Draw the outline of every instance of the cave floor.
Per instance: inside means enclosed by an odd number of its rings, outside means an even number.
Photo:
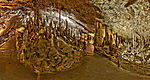
[[[150,80],[150,77],[144,76],[143,76],[136,74],[130,72],[117,67],[117,65],[116,65],[106,58],[96,55],[92,56],[87,56],[83,58],[83,60],[79,66],[69,71],[56,73],[54,74],[42,74],[41,73],[40,80]],[[16,45],[14,44],[10,44],[12,40],[7,43],[7,44],[3,46],[4,48],[0,48],[0,80],[36,80],[37,75],[33,73],[30,69],[26,68],[22,65],[20,64],[15,60],[13,59],[16,57],[9,57],[10,53],[14,54],[13,51],[12,52],[13,48],[11,45]],[[12,51],[9,53],[4,53],[1,51]],[[5,47],[10,47],[12,50],[10,50],[5,49]],[[6,50],[1,50],[4,49]]]

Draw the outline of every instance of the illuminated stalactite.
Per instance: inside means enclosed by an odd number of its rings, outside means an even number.
[[[83,1],[73,0],[35,0],[37,1],[29,0],[24,1],[20,0],[13,0],[13,2],[9,1],[9,2],[3,0],[0,7],[1,8],[0,13],[1,11],[0,18],[0,47],[2,47],[5,43],[13,37],[11,36],[17,36],[17,40],[16,45],[18,53],[18,60],[26,66],[30,66],[34,71],[40,75],[40,73],[48,73],[67,70],[71,69],[74,64],[79,63],[82,57],[88,53],[92,54],[95,53],[107,56],[111,60],[116,63],[121,67],[127,68],[125,64],[127,64],[131,67],[128,70],[136,69],[136,72],[149,75],[149,62],[150,60],[149,55],[150,51],[149,26],[148,22],[149,18],[149,9],[148,4],[149,6],[149,0],[144,2],[143,0],[125,0],[127,1],[119,0],[103,0],[100,2],[94,4],[98,4],[99,8],[95,6],[89,1],[81,0]],[[139,65],[141,69],[138,69]],[[147,71],[141,71],[145,69]]]

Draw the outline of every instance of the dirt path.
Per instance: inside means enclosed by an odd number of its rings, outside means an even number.
[[[67,72],[57,73],[59,74],[47,75],[43,75],[41,76],[41,80],[61,80],[59,79],[64,80],[149,80],[150,78],[148,78],[140,76],[137,75],[120,69],[115,65],[107,59],[96,55],[97,56],[89,56],[85,57],[83,62],[85,62],[82,65],[75,69]]]
[[[84,60],[82,65],[78,66],[77,68],[70,71],[57,73],[58,74],[49,74],[41,75],[41,80],[149,80],[150,78],[142,77],[134,74],[128,73],[130,72],[123,71],[117,67],[105,58],[104,58],[97,56],[86,56]],[[8,62],[8,58],[2,59],[1,57],[0,62],[0,80],[36,80],[36,74],[32,73],[29,69],[24,68],[24,66],[20,64],[13,62],[12,61],[10,65]]]
[[[141,76],[128,72],[124,70],[120,69],[110,61],[106,58],[101,57],[97,55],[93,55],[95,56],[88,56],[84,57],[84,58],[81,65],[74,69],[66,72],[62,72],[54,74],[49,74],[41,75],[41,80],[150,80],[150,76],[149,78],[147,77]],[[3,56],[1,55],[0,58],[0,80],[36,80],[36,74],[33,73],[30,69],[26,68],[22,65],[18,63],[14,60],[12,60],[11,61],[10,56]],[[10,47],[16,44],[8,44],[4,47],[10,46],[9,47],[13,48],[14,47]],[[11,51],[12,54],[14,54],[13,51],[5,49],[7,50],[5,51]],[[1,53],[2,54],[2,50],[0,50],[0,55]],[[10,54],[6,53],[4,53],[8,55]],[[12,39],[9,43],[12,41],[13,41]],[[12,58],[14,58],[13,56]]]

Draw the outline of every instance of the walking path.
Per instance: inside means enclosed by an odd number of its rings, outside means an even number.
[[[53,74],[42,74],[40,78],[42,80],[150,80],[150,77],[141,76],[127,71],[121,69],[117,67],[118,66],[114,64],[106,58],[98,56],[99,55],[95,55],[93,56],[86,56],[78,67],[72,70],[64,72],[61,72]],[[0,80],[36,80],[36,77],[37,75],[33,73],[30,69],[26,68],[25,67],[14,60],[12,60],[11,61],[10,56],[4,56],[6,57],[0,56]],[[2,51],[0,49],[0,55]],[[7,53],[6,53],[4,54],[9,54]],[[13,44],[12,44],[11,45],[15,45]],[[8,43],[7,45],[9,45]],[[10,47],[12,46],[8,46]]]

